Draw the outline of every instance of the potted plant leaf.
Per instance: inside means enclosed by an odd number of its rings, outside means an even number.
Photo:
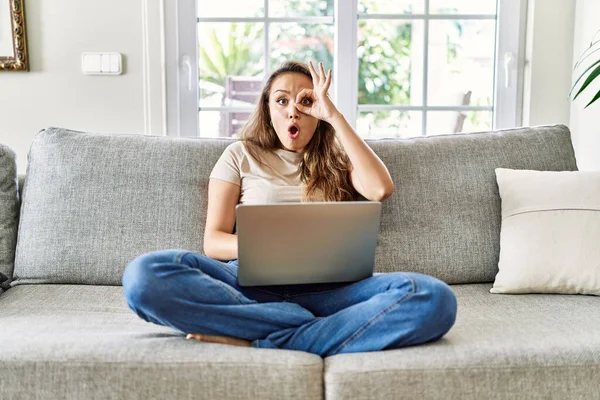
[[[581,57],[574,67],[574,70],[580,66],[584,61],[591,57],[592,62],[581,74],[572,86],[569,96],[571,96],[580,81],[586,76],[587,77],[580,86],[573,98],[574,101],[592,82],[600,82],[600,30],[593,37],[589,47],[584,51]],[[586,108],[600,98],[600,89],[588,104],[583,108]]]

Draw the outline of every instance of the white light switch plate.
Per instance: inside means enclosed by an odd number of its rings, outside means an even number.
[[[122,58],[121,54],[112,52],[108,53],[100,52],[86,52],[82,54],[82,72],[87,75],[120,75],[122,72]]]

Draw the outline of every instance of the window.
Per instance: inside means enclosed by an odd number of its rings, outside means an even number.
[[[266,76],[286,59],[323,61],[325,68],[333,68],[334,76],[331,94],[336,104],[360,135],[366,138],[403,137],[477,131],[516,126],[520,123],[520,89],[522,77],[524,26],[524,0],[329,0],[221,0],[217,2],[205,0],[180,0],[173,11],[166,10],[167,16],[175,14],[175,29],[167,23],[167,48],[173,48],[179,62],[167,69],[168,79],[169,102],[178,105],[168,109],[169,133],[178,136],[234,137],[254,107]]]
[[[286,59],[294,58],[302,60],[317,59],[323,62],[327,68],[332,68],[333,46],[333,1],[307,0],[230,0],[218,2],[199,0],[198,6],[199,125],[200,135],[235,136],[240,128],[248,118],[260,94],[264,78]]]

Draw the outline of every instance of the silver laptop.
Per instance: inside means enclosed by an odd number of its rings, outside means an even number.
[[[381,202],[358,201],[356,202],[327,202],[281,203],[265,205],[248,205],[240,204],[236,206],[237,219],[236,224],[238,240],[238,285],[243,286],[284,285],[313,283],[352,282],[372,276],[381,214]]]

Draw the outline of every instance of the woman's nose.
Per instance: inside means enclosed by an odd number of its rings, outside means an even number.
[[[291,119],[298,119],[299,117],[299,112],[297,108],[295,107],[293,103],[290,103],[290,106],[288,110],[288,118]]]

